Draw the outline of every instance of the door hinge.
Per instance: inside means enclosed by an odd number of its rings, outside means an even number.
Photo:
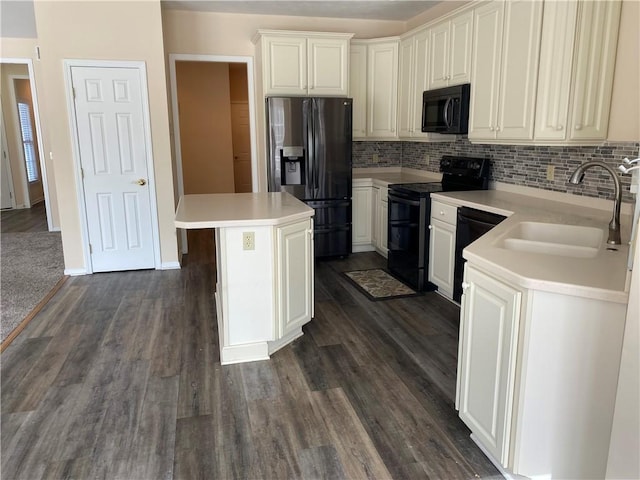
[[[89,244],[89,249],[91,255],[93,252],[92,248],[92,244]]]
[[[9,197],[12,198],[13,198],[13,196],[12,192],[9,192]]]
[[[72,87],[72,96],[75,101],[76,98],[76,94],[75,87]]]
[[[81,178],[84,179],[84,171],[82,167],[81,168]]]

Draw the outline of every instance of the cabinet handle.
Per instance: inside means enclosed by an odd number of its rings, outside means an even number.
[[[308,88],[313,89],[314,89],[314,86],[312,85]]]
[[[429,225],[428,228],[430,230],[432,230],[433,227],[431,226],[433,225]]]
[[[575,126],[575,130],[580,130],[582,129],[582,125],[580,124],[576,124]]]
[[[501,127],[500,126],[496,126],[496,132],[497,132],[501,131]]]
[[[556,130],[560,131],[563,130],[563,126],[562,125],[558,125],[557,127],[556,125]]]
[[[444,217],[445,213],[444,211],[440,211],[439,213],[442,217],[443,215]]]
[[[493,132],[495,130],[493,126],[491,126],[490,125],[489,130]]]
[[[462,284],[461,285],[463,290],[465,290],[469,288],[470,286],[470,284],[466,282],[462,282]]]

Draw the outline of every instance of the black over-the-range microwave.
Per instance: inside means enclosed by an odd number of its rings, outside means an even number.
[[[464,84],[455,86],[432,90],[424,91],[423,96],[422,125],[421,132],[432,132],[444,134],[466,134],[468,131],[468,126],[470,91],[470,84]]]

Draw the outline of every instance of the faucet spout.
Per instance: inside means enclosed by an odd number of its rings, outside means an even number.
[[[614,184],[614,195],[613,216],[609,224],[609,235],[607,241],[608,244],[617,245],[621,244],[620,223],[620,210],[622,190],[619,178],[615,171],[605,163],[598,161],[589,161],[581,165],[574,171],[569,180],[569,183],[577,185],[583,181],[586,170],[596,166],[604,169],[609,173],[613,180]]]

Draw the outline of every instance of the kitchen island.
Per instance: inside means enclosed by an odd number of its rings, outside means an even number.
[[[286,193],[241,193],[229,194],[183,195],[179,201],[174,226],[185,229],[215,229],[216,261],[216,288],[215,292],[221,364],[229,364],[269,359],[271,354],[303,334],[302,326],[313,318],[313,232],[312,223],[313,209]]]

